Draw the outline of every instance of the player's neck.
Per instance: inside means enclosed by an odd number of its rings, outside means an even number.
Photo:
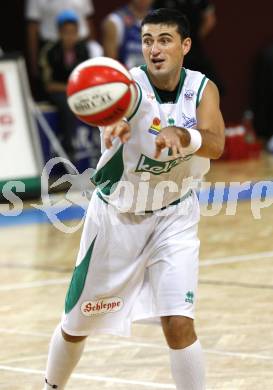
[[[178,84],[180,80],[180,75],[181,71],[180,70],[177,72],[175,72],[175,74],[163,76],[165,75],[163,75],[159,77],[158,76],[154,76],[150,73],[149,72],[149,77],[153,85],[157,88],[161,90],[170,91],[174,91]]]

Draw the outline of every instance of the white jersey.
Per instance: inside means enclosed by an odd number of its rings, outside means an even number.
[[[195,181],[201,179],[209,169],[209,159],[193,155],[176,158],[172,157],[169,150],[164,149],[158,159],[154,158],[156,137],[164,127],[172,125],[187,128],[197,128],[196,110],[201,98],[208,79],[199,72],[182,68],[179,87],[175,103],[163,103],[150,82],[145,66],[133,68],[130,72],[137,83],[139,91],[138,101],[134,111],[129,119],[132,134],[128,142],[122,145],[119,139],[115,139],[111,149],[106,149],[103,143],[103,128],[101,129],[102,147],[102,155],[98,163],[96,172],[92,180],[98,187],[99,196],[122,212],[133,212],[138,213],[159,210],[179,201],[189,193]]]

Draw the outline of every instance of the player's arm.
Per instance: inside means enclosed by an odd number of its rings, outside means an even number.
[[[212,81],[208,81],[208,82],[204,90],[202,98],[197,109],[197,128],[201,135],[202,139],[201,148],[195,153],[200,156],[205,157],[212,159],[218,159],[222,155],[224,148],[225,139],[224,128],[224,123],[222,115],[220,110],[219,103],[219,94],[218,89]]]
[[[111,19],[107,18],[104,22],[102,26],[102,43],[104,51],[104,55],[111,58],[116,59],[117,59],[118,55],[118,32],[115,24]]]
[[[172,150],[173,157],[195,154],[212,159],[218,159],[223,152],[225,139],[224,132],[224,123],[219,106],[219,93],[217,88],[213,82],[208,81],[203,93],[201,101],[197,109],[197,129],[188,129],[180,127],[172,126],[164,128],[156,138],[155,147],[155,158],[159,157],[161,152],[164,148],[168,148]]]

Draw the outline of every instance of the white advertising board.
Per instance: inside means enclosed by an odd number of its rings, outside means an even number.
[[[41,160],[41,153],[38,138],[38,133],[34,119],[29,107],[29,103],[31,100],[25,68],[24,60],[19,57],[12,58],[3,56],[0,60],[0,189],[7,181],[14,180],[21,180],[26,184],[26,188],[39,185],[42,165]]]

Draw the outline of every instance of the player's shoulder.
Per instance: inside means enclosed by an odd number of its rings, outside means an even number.
[[[206,75],[201,72],[193,70],[187,69],[188,68],[183,68],[185,73],[185,80],[184,84],[185,88],[190,89],[197,90],[199,89],[201,84],[204,84],[208,82],[208,79]]]
[[[135,81],[142,85],[143,83],[144,85],[147,81],[146,66],[147,65],[139,65],[141,66],[137,66],[130,69],[129,71]]]
[[[133,76],[139,76],[143,74],[144,72],[145,74],[144,70],[144,66],[146,65],[139,65],[141,66],[136,66],[130,69],[129,71],[132,75]]]
[[[206,76],[206,75],[199,71],[193,70],[187,68],[183,68],[186,74],[186,77],[185,81],[199,80]]]

